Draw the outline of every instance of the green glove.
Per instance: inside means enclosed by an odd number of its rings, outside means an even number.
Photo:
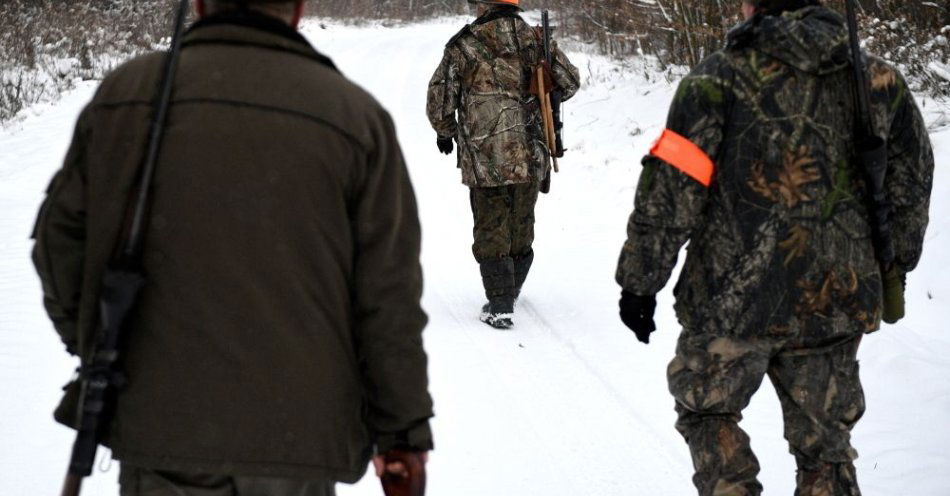
[[[893,266],[883,274],[883,321],[889,324],[893,324],[902,319],[905,315],[905,276],[897,267]]]

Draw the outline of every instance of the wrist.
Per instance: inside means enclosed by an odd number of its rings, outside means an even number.
[[[655,301],[656,299],[656,294],[646,295],[638,294],[628,290],[624,289],[622,291],[622,297],[627,300],[634,301],[639,303]]]
[[[383,454],[393,450],[399,450],[409,452],[425,452],[430,451],[434,448],[432,438],[431,429],[427,420],[406,430],[392,433],[378,433],[376,440],[376,453]]]

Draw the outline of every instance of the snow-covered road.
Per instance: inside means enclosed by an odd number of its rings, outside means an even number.
[[[476,265],[471,256],[471,218],[467,194],[452,160],[439,154],[424,113],[426,85],[447,40],[462,23],[461,18],[400,27],[351,27],[310,21],[304,31],[319,49],[333,58],[343,72],[377,96],[394,116],[419,199],[424,232],[425,306],[432,320],[425,335],[437,415],[434,425],[437,447],[430,465],[430,494],[438,496],[693,495],[688,449],[673,428],[674,416],[664,377],[678,331],[668,288],[660,297],[659,331],[650,347],[641,346],[615,317],[618,290],[612,278],[632,200],[639,159],[662,127],[673,85],[638,62],[626,67],[575,50],[571,55],[589,84],[566,108],[568,155],[549,195],[539,203],[536,265],[517,309],[516,330],[504,333],[491,330],[475,320],[483,299]],[[46,183],[61,163],[77,114],[95,88],[85,84],[56,104],[33,109],[25,119],[0,133],[0,456],[0,496],[55,494],[65,468],[72,433],[52,423],[50,413],[75,363],[66,357],[41,309],[39,287],[29,261],[29,232]],[[950,161],[950,131],[936,133],[938,165],[931,226],[922,268],[910,278],[909,319],[866,339],[861,354],[869,412],[855,431],[859,474],[866,495],[950,496],[950,335],[942,330],[950,314],[947,250],[950,246],[950,177],[938,168]],[[744,420],[762,464],[766,494],[792,494],[795,466],[783,440],[779,404],[767,380]],[[96,473],[85,494],[117,495],[115,464],[107,474]],[[342,496],[381,495],[373,476],[339,491]]]

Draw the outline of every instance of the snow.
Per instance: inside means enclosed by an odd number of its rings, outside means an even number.
[[[950,66],[940,63],[936,61],[932,61],[928,66],[931,71],[935,74],[947,81],[950,82]]]
[[[429,494],[460,496],[694,494],[688,448],[673,428],[675,418],[664,375],[678,334],[669,287],[659,296],[658,328],[651,345],[641,346],[615,316],[618,289],[612,278],[631,206],[640,159],[662,128],[675,83],[641,59],[618,64],[573,45],[570,54],[588,84],[565,108],[567,155],[548,195],[539,202],[535,267],[517,308],[515,331],[497,332],[476,321],[483,299],[476,265],[471,256],[471,217],[467,195],[453,160],[439,154],[424,112],[426,83],[441,57],[443,43],[461,26],[461,18],[395,27],[308,22],[304,33],[351,78],[375,94],[394,115],[419,199],[424,232],[425,306],[432,319],[425,336],[437,416],[433,421],[437,446],[430,463]],[[34,107],[0,134],[0,398],[0,496],[54,494],[65,471],[72,434],[52,421],[51,412],[76,363],[66,356],[42,310],[39,285],[29,262],[29,232],[48,180],[60,165],[79,110],[91,97],[96,85],[83,82],[56,104]],[[865,495],[913,494],[924,496],[948,496],[950,484],[950,334],[943,332],[950,313],[950,264],[945,263],[950,236],[950,176],[938,168],[932,206],[932,220],[920,269],[909,278],[907,319],[865,339],[860,355],[869,411],[853,433]],[[761,478],[768,494],[792,494],[794,486],[794,462],[783,439],[780,407],[767,380],[747,410],[744,424],[763,467]],[[85,494],[116,496],[117,464],[88,480]],[[950,161],[950,128],[933,126],[938,166]],[[379,483],[369,474],[359,485],[339,487],[341,496],[380,495]],[[947,117],[946,104],[922,100],[929,123]],[[107,457],[100,456],[103,470],[110,467]]]

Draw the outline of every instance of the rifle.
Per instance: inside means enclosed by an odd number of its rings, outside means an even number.
[[[871,216],[872,238],[877,259],[881,269],[883,286],[883,321],[892,324],[903,318],[905,309],[903,276],[896,266],[891,226],[892,207],[884,185],[887,172],[887,144],[885,139],[878,135],[874,127],[871,111],[870,87],[867,76],[865,60],[860,48],[855,4],[855,0],[846,0],[846,10],[849,33],[849,39],[853,60],[852,64],[856,102],[855,145],[857,162],[864,173],[868,191],[868,203]]]
[[[563,146],[560,142],[560,97],[553,87],[553,69],[553,55],[551,49],[549,11],[545,10],[542,14],[543,46],[543,63],[538,65],[534,72],[538,87],[534,89],[537,93],[542,119],[542,124],[545,141],[548,151],[548,160],[553,163],[553,172],[559,172],[557,158],[563,157]],[[546,164],[544,177],[540,187],[541,193],[549,193],[551,182],[551,165]]]
[[[563,158],[565,151],[562,137],[563,123],[561,117],[562,94],[559,90],[555,89],[550,93],[551,107],[553,120],[555,140],[554,156],[558,158]],[[544,56],[548,66],[553,70],[555,60],[551,47],[551,35],[554,30],[550,27],[549,16],[549,11],[545,10],[542,14],[542,23],[544,34]]]
[[[73,446],[70,463],[61,496],[79,496],[83,479],[91,474],[97,448],[105,433],[112,414],[117,393],[125,381],[118,361],[124,336],[128,333],[128,319],[145,283],[142,265],[142,249],[145,227],[145,217],[149,202],[151,186],[160,149],[181,47],[181,39],[189,5],[189,0],[181,0],[177,14],[174,34],[166,60],[164,73],[157,97],[157,104],[150,127],[148,147],[144,159],[135,195],[130,199],[127,211],[131,214],[124,233],[119,238],[116,249],[102,277],[99,301],[99,324],[95,351],[90,360],[80,368],[81,385],[76,439]]]

